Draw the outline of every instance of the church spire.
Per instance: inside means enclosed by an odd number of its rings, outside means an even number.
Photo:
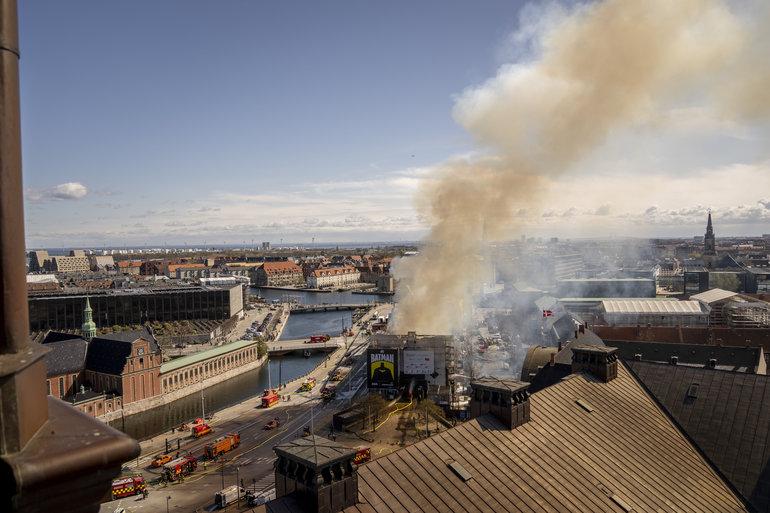
[[[86,304],[84,310],[84,320],[81,329],[82,335],[85,339],[89,341],[95,337],[96,333],[96,326],[93,320],[93,315],[92,310],[88,296],[86,298]]]
[[[712,221],[711,210],[708,211],[708,216],[706,232],[704,238],[704,256],[715,256],[716,254],[715,235],[713,229]]]

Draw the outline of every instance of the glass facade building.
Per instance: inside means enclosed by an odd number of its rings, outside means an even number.
[[[118,325],[138,324],[155,321],[202,320],[225,320],[239,313],[243,307],[242,290],[240,284],[230,288],[196,287],[127,290],[89,291],[88,295],[93,312],[93,319],[98,327]],[[83,321],[86,294],[81,292],[70,294],[44,295],[29,295],[30,331],[79,329]]]

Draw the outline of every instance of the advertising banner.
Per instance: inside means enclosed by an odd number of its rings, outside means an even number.
[[[403,354],[404,363],[403,368],[404,374],[409,374],[428,375],[434,373],[434,356],[433,351],[405,350]]]
[[[395,388],[398,380],[398,349],[374,349],[370,348],[367,353],[368,383],[368,388]]]

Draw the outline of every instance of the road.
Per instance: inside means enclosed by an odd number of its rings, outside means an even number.
[[[214,424],[215,432],[199,439],[180,438],[180,454],[190,454],[200,459],[198,469],[183,481],[169,484],[148,486],[149,496],[144,500],[134,496],[101,504],[100,513],[112,513],[121,507],[127,512],[151,513],[164,510],[168,501],[169,511],[212,511],[215,493],[227,486],[233,485],[242,479],[245,487],[262,493],[274,487],[273,466],[275,445],[301,436],[305,427],[326,424],[334,413],[346,406],[365,381],[364,370],[365,352],[369,338],[360,334],[351,339],[348,353],[357,357],[347,381],[340,384],[339,398],[325,405],[320,398],[320,390],[324,384],[321,378],[313,391],[301,394],[296,392],[298,383],[293,383],[280,394],[291,394],[292,400],[267,410],[257,407],[259,398],[253,398],[233,408],[232,417],[225,411],[221,421]],[[218,461],[206,462],[205,468],[201,457],[204,446],[217,437],[230,432],[240,432],[241,442],[239,447],[221,457]],[[160,475],[159,470],[147,468],[152,458],[160,452],[156,441],[153,449],[149,444],[144,443],[143,455],[138,461],[128,464],[132,471],[140,471],[149,482]],[[338,363],[334,361],[320,367],[314,372],[314,376],[324,376]],[[277,416],[281,422],[280,427],[270,431],[263,429],[266,423]],[[343,348],[335,354],[338,361],[346,354]],[[329,434],[317,432],[322,436]]]

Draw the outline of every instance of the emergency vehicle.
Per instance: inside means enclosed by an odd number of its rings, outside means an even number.
[[[276,391],[268,389],[264,391],[261,399],[261,403],[263,408],[268,408],[279,402],[280,398]]]
[[[330,401],[336,397],[336,393],[337,385],[336,383],[328,383],[322,388],[321,393],[322,399],[326,401]]]
[[[191,429],[191,435],[196,438],[201,437],[212,432],[212,428],[208,424],[204,423],[200,423],[194,425]]]
[[[307,378],[302,384],[299,389],[300,392],[304,392],[312,390],[315,387],[316,383],[316,379],[311,377],[312,378]]]
[[[364,463],[371,459],[371,451],[369,447],[358,447],[352,463],[356,465]]]
[[[205,446],[204,451],[207,458],[212,459],[221,454],[238,447],[240,443],[240,435],[237,433],[230,433],[225,436],[220,437],[216,439],[211,443]]]
[[[166,463],[172,460],[174,458],[169,454],[165,454],[158,457],[151,462],[151,467],[155,468],[160,467]]]
[[[137,495],[143,493],[147,487],[143,476],[138,475],[136,476],[132,476],[116,479],[112,481],[112,500]]]
[[[306,343],[315,343],[326,342],[330,340],[332,338],[327,334],[323,334],[325,335],[317,335],[311,336],[309,341]]]
[[[191,474],[197,467],[197,459],[192,456],[184,456],[173,460],[163,465],[163,476],[169,481],[175,481],[181,477]]]

